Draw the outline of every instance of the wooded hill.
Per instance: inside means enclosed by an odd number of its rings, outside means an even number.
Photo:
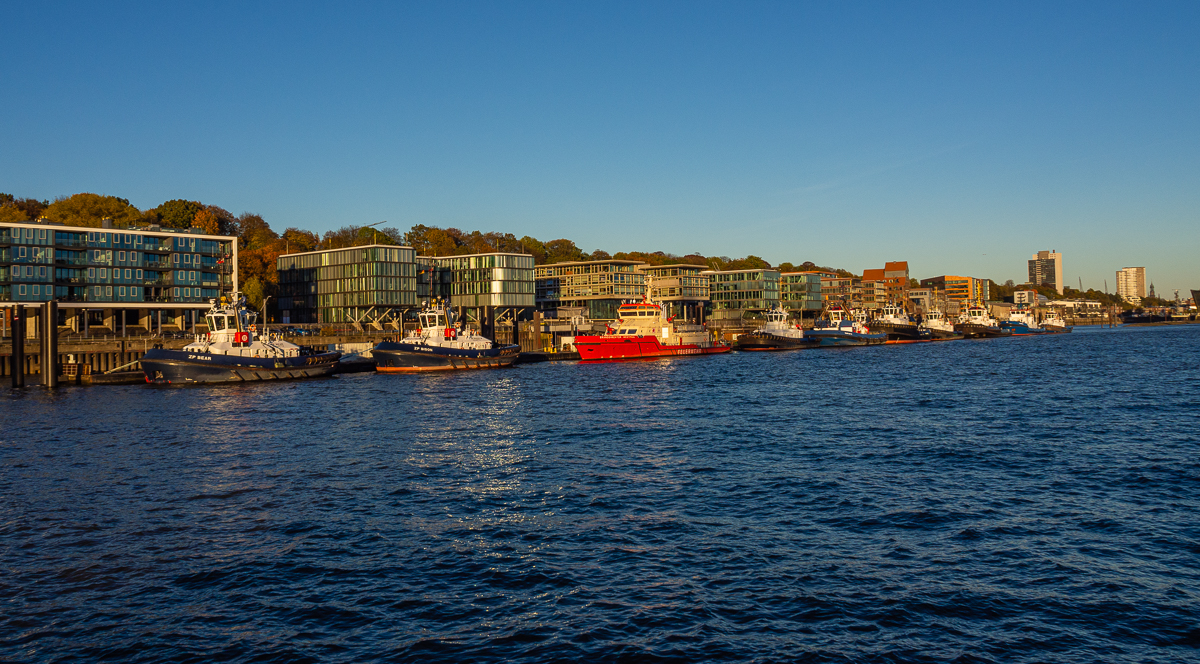
[[[772,264],[752,254],[743,258],[635,251],[610,254],[602,250],[584,252],[572,240],[558,239],[544,242],[528,236],[517,238],[511,233],[468,231],[417,224],[405,232],[393,227],[346,226],[320,234],[293,227],[277,233],[261,215],[247,212],[236,216],[222,207],[183,199],[169,200],[154,208],[141,211],[126,199],[90,193],[81,193],[51,201],[26,198],[0,193],[0,222],[22,222],[42,218],[72,226],[100,228],[104,219],[111,219],[115,228],[153,224],[176,229],[198,228],[206,233],[238,236],[239,240],[238,282],[249,300],[259,307],[264,296],[274,296],[277,282],[276,259],[282,254],[375,244],[412,246],[420,256],[449,256],[496,252],[529,253],[538,265],[574,261],[611,259],[643,261],[653,265],[687,263],[722,270],[774,268],[783,271],[821,270],[851,276],[849,271],[818,266],[812,262]]]

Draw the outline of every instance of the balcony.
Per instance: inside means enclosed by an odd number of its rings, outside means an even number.
[[[86,257],[78,258],[63,258],[55,257],[55,265],[65,265],[86,266],[90,264],[90,262]]]

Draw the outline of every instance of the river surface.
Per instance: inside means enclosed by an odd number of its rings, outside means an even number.
[[[118,387],[0,390],[0,661],[248,662],[473,661],[1197,662],[1200,653],[1200,325],[1107,330],[1079,329],[1068,335],[590,365],[551,363],[456,375],[353,375],[302,382],[194,388]]]

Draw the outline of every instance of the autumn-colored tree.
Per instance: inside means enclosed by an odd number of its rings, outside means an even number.
[[[25,211],[10,203],[0,205],[0,223],[18,223],[31,220]]]
[[[281,238],[285,244],[285,253],[299,253],[315,251],[321,239],[315,233],[291,227],[285,230]]]
[[[192,222],[191,226],[199,229],[203,232],[212,235],[217,235],[220,231],[220,222],[215,213],[208,209],[201,209],[195,216]]]
[[[173,199],[165,202],[149,211],[158,216],[158,223],[165,227],[183,229],[190,228],[197,214],[203,210],[205,206],[198,202],[181,199]]]
[[[112,196],[104,196],[92,193],[80,193],[69,197],[59,198],[45,208],[41,215],[52,221],[72,226],[101,227],[103,218],[110,218],[114,224],[122,227],[142,220],[143,216],[140,210],[130,204],[128,200]]]
[[[29,198],[17,198],[10,194],[0,193],[0,221],[13,222],[19,222],[38,219],[49,204],[48,201]]]
[[[236,219],[239,226],[240,249],[245,250],[251,250],[261,248],[279,238],[278,234],[272,231],[268,223],[259,215],[252,213],[244,213]]]

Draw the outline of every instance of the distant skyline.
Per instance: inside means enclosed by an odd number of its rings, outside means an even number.
[[[1023,282],[1030,254],[1050,248],[1062,252],[1066,286],[1115,290],[1115,271],[1141,265],[1161,297],[1200,286],[1200,3],[781,3],[655,2],[582,4],[524,3],[329,4],[20,3],[6,8],[0,83],[5,91],[0,191],[45,199],[86,191],[124,197],[143,209],[177,197],[263,215],[278,231],[291,225],[320,232],[349,224],[436,225],[574,240],[581,248],[763,257],[773,263],[810,261],[858,271],[905,259],[916,279],[950,273]]]

